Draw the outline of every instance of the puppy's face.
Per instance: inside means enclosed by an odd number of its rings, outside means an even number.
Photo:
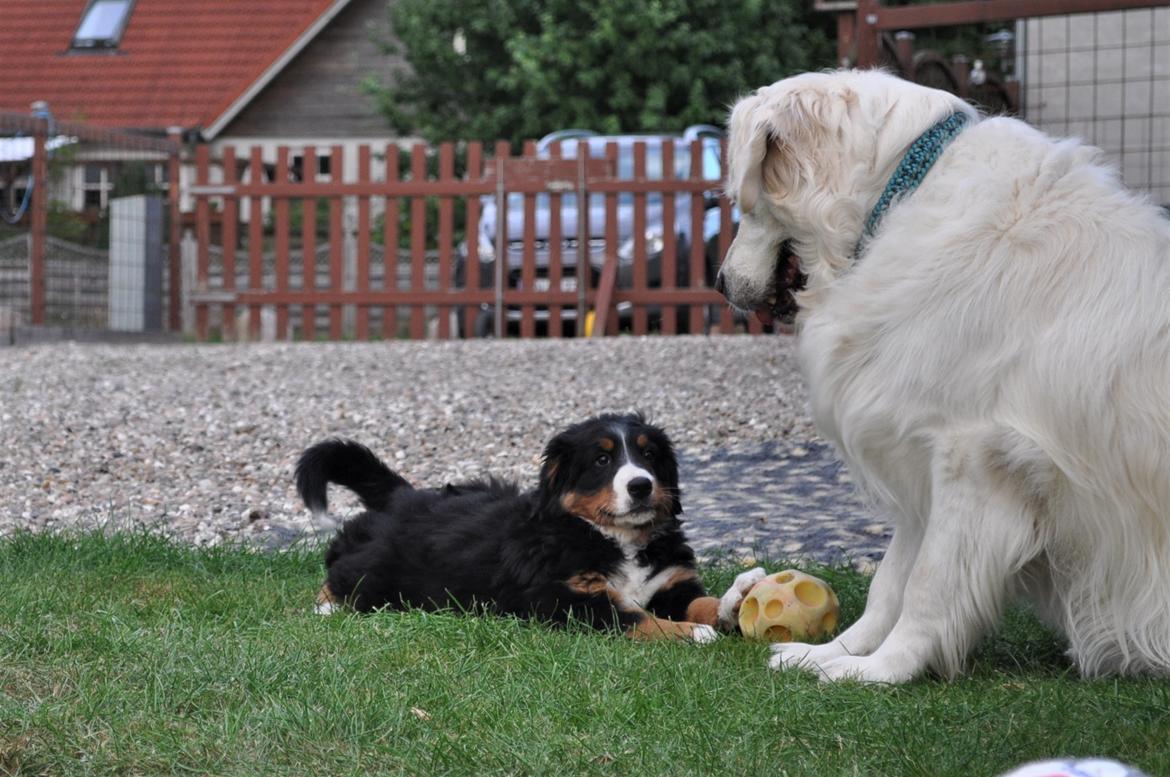
[[[567,512],[600,527],[615,527],[623,529],[642,529],[663,522],[680,513],[677,465],[670,441],[662,431],[636,415],[605,415],[573,426],[557,435],[546,448],[540,486],[542,504],[549,507],[554,505]]]

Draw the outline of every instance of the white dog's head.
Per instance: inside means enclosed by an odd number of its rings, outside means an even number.
[[[716,286],[737,309],[756,310],[763,320],[811,304],[819,292],[850,264],[866,218],[905,151],[922,132],[957,110],[976,116],[975,110],[955,95],[909,83],[881,71],[842,71],[827,73],[807,73],[777,82],[737,101],[730,116],[728,193],[738,204],[741,214],[739,229],[720,270]],[[808,291],[799,292],[807,281]]]

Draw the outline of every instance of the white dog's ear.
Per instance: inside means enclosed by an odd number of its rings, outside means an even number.
[[[738,101],[733,108],[729,121],[729,166],[727,188],[743,213],[751,212],[759,196],[762,184],[762,167],[770,137],[765,112],[760,108],[765,98],[758,92]]]
[[[778,90],[774,84],[736,102],[729,121],[729,172],[728,189],[736,198],[741,211],[751,211],[763,190],[779,196],[799,185],[816,170],[824,173],[836,165],[826,141],[839,135],[858,99],[856,93],[849,88],[830,90],[811,85]]]

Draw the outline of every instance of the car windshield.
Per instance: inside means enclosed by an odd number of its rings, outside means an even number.
[[[636,143],[644,143],[646,148],[646,178],[650,180],[660,180],[664,179],[662,146],[664,138],[660,136],[622,136],[616,137],[597,136],[583,139],[567,139],[560,142],[562,158],[577,158],[579,142],[588,142],[590,158],[605,158],[609,142],[615,142],[618,148],[617,177],[622,180],[632,180],[634,176],[634,152]],[[701,175],[703,179],[718,182],[721,178],[720,141],[714,137],[703,137],[701,141]],[[691,142],[678,138],[668,138],[674,143],[674,179],[685,179],[690,177],[691,163]],[[562,209],[576,209],[576,194],[568,193],[562,197]],[[523,207],[523,195],[512,192],[509,196],[508,209]],[[633,197],[632,193],[621,193],[619,197],[619,205],[632,206]],[[540,193],[537,197],[537,208],[548,208],[548,195]],[[661,201],[661,195],[652,193],[647,196],[648,203],[652,208]],[[591,207],[601,207],[604,202],[604,195],[592,195]]]

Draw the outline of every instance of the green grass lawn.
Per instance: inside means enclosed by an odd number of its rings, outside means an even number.
[[[1062,657],[1060,643],[1023,614],[1013,613],[1004,631],[980,650],[969,677],[950,684],[930,679],[902,687],[826,686],[799,672],[768,672],[765,646],[729,637],[707,646],[638,643],[581,629],[556,630],[506,619],[420,613],[319,617],[309,613],[321,573],[320,553],[304,550],[271,555],[236,549],[194,550],[145,535],[54,537],[19,535],[0,544],[0,774],[397,774],[993,775],[1030,759],[1070,754],[1116,756],[1155,774],[1170,774],[1170,683],[1143,679],[1081,682]],[[846,569],[810,568],[838,590],[846,624],[862,609],[867,580]],[[727,563],[704,570],[711,587],[722,590],[737,570]]]

